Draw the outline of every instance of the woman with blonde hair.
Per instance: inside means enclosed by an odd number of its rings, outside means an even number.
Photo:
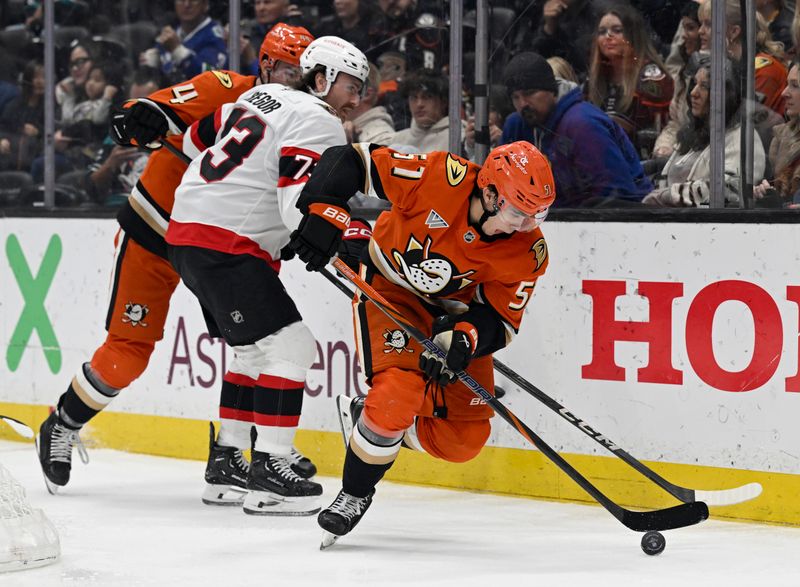
[[[626,131],[640,155],[648,156],[655,138],[667,121],[669,105],[673,94],[673,79],[667,72],[662,60],[647,35],[647,30],[641,14],[631,6],[622,4],[608,8],[601,16],[596,29],[590,57],[589,74],[586,84],[586,98],[611,116]]]
[[[769,159],[772,167],[773,177],[771,182],[766,180],[754,187],[753,193],[757,204],[764,207],[777,206],[800,208],[800,57],[795,56],[790,68],[787,87],[784,91],[786,123],[774,127],[774,137],[769,149]]]
[[[556,56],[545,59],[551,67],[556,78],[558,78],[578,84],[581,83],[576,73],[570,64],[564,58]]]
[[[784,63],[785,57],[782,44],[773,40],[766,22],[758,12],[756,16],[755,57],[755,90],[763,104],[780,115],[784,114],[784,100],[782,93],[786,86],[788,71]],[[726,42],[728,55],[735,60],[740,61],[743,53],[742,40],[742,18],[739,0],[725,0],[726,20]],[[701,50],[710,51],[711,21],[711,0],[703,0],[699,8]]]
[[[665,62],[667,69],[673,77],[675,85],[672,99],[669,108],[669,121],[663,129],[656,140],[653,152],[654,158],[669,157],[674,150],[677,134],[680,128],[688,122],[688,89],[694,74],[693,68],[689,64],[692,56],[700,50],[698,4],[693,1],[688,1],[681,10],[681,21],[672,44],[670,53]]]

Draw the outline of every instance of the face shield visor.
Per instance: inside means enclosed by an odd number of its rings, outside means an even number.
[[[528,232],[532,231],[542,223],[547,217],[549,210],[549,206],[532,214],[525,212],[514,205],[511,200],[502,195],[498,195],[497,200],[497,211],[496,218],[514,230],[520,232]]]

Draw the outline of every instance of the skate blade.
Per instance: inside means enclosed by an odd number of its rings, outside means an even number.
[[[334,545],[340,537],[324,530],[322,540],[320,546],[320,550],[322,551],[327,549]]]
[[[40,459],[40,469],[42,473],[45,485],[48,492],[52,495],[57,495],[59,490],[62,487],[58,485],[49,480],[42,467]],[[39,437],[40,436],[36,435],[34,441],[37,454],[37,458],[40,458],[39,441]]]
[[[224,485],[207,484],[201,499],[204,504],[214,506],[242,506],[248,491],[234,486]]]
[[[246,514],[252,515],[277,516],[308,516],[316,514],[321,510],[317,499],[312,499],[301,497],[285,497],[273,493],[260,491],[250,491],[244,501],[243,510]]]

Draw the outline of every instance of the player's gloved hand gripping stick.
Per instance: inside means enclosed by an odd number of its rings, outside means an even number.
[[[456,377],[469,389],[494,409],[496,413],[514,428],[625,526],[634,531],[645,532],[651,530],[667,530],[698,524],[709,516],[707,504],[698,501],[662,509],[647,511],[634,511],[626,509],[612,501],[538,436],[531,429],[473,378],[462,370],[456,373]],[[407,322],[402,315],[376,290],[339,259],[335,257],[330,263],[368,299],[419,343],[423,346],[426,351],[446,361],[447,355],[418,329]],[[323,268],[320,272],[341,290],[351,295],[348,288]]]
[[[125,146],[133,144],[137,146],[153,148],[151,144],[163,138],[169,130],[169,124],[167,118],[158,108],[144,100],[130,100],[114,111],[111,116],[111,138],[118,144]]]

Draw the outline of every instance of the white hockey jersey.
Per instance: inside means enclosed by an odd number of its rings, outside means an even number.
[[[175,202],[165,240],[172,245],[190,245],[232,254],[250,254],[271,262],[279,259],[281,249],[288,243],[290,233],[299,225],[302,215],[295,205],[301,191],[320,156],[326,148],[347,143],[341,121],[332,109],[317,97],[277,84],[258,85],[241,95],[235,103],[222,105],[213,116],[194,123],[184,135],[182,150],[193,159],[175,193]]]

